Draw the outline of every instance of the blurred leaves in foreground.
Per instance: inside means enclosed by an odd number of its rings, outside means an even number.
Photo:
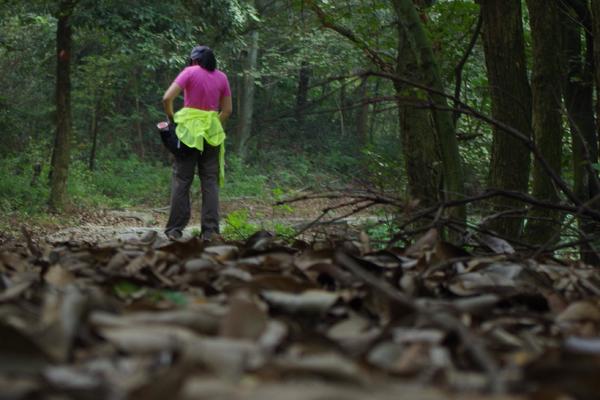
[[[203,242],[195,236],[186,241],[167,242],[152,231],[140,239],[94,243],[71,241],[43,245],[30,240],[5,244],[0,250],[0,383],[5,399],[46,398],[122,399],[127,398],[160,399],[269,399],[343,399],[556,398],[595,399],[600,388],[596,375],[600,364],[600,272],[586,265],[521,259],[507,251],[475,255],[443,242],[434,229],[406,248],[390,248],[370,253],[368,241],[283,242],[275,236],[259,232],[244,242]]]

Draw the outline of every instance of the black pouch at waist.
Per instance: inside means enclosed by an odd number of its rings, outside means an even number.
[[[174,156],[179,157],[184,157],[189,155],[193,153],[194,149],[189,147],[180,141],[176,134],[176,124],[167,122],[159,122],[157,125],[162,141],[165,146]]]

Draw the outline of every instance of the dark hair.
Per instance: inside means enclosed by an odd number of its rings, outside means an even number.
[[[193,49],[191,55],[189,65],[198,65],[205,69],[209,71],[213,71],[217,68],[217,63],[213,50],[206,46],[198,46]]]

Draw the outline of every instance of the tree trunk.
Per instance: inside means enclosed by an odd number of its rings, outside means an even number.
[[[98,109],[99,107],[98,102],[95,102],[93,106],[92,111],[90,127],[90,136],[92,140],[92,144],[90,152],[89,163],[89,170],[93,171],[95,168],[96,152],[97,148],[98,126]]]
[[[598,150],[594,115],[593,94],[593,38],[587,33],[585,50],[582,41],[582,22],[574,19],[572,11],[567,8],[561,14],[563,33],[563,56],[565,60],[564,99],[568,115],[572,144],[572,160],[574,187],[575,195],[583,202],[587,202],[598,193],[594,178],[591,163],[598,163]],[[600,260],[591,250],[588,244],[582,244],[580,253],[582,261],[592,264],[599,264]],[[582,217],[578,222],[579,228],[582,233],[582,240],[589,234],[593,233],[595,226]]]
[[[480,0],[483,25],[483,39],[486,65],[492,103],[492,116],[497,120],[515,128],[530,138],[532,132],[531,125],[531,90],[528,82],[525,57],[521,4],[520,0]],[[493,127],[493,138],[489,179],[489,187],[527,193],[530,167],[530,151],[518,140],[506,134],[497,127]],[[517,238],[522,234],[523,217],[515,215],[492,219],[486,227],[505,237]],[[522,203],[506,198],[498,197],[491,204],[494,214],[512,209],[523,212]]]
[[[339,98],[336,102],[339,111],[340,125],[340,135],[343,139],[346,135],[345,122],[347,117],[346,116],[347,112],[346,111],[346,89],[345,82],[341,82],[342,85],[339,91]],[[313,135],[315,135],[315,132],[313,132]]]
[[[374,143],[375,139],[375,134],[378,110],[378,102],[373,104],[372,111],[372,115],[370,119],[370,125],[368,129],[368,133],[369,137],[368,138],[370,143]],[[380,91],[380,80],[376,80],[375,84],[374,93],[374,98],[378,99]]]
[[[464,197],[464,179],[460,155],[451,113],[449,109],[447,98],[438,94],[431,94],[430,98],[435,107],[431,111],[436,132],[436,136],[442,161],[444,196],[445,200],[455,200]],[[406,31],[406,35],[413,47],[413,51],[418,62],[423,84],[439,92],[445,91],[430,42],[424,30],[418,14],[411,0],[393,0],[394,9],[403,27]],[[465,221],[466,215],[464,206],[450,209],[450,216],[460,223]],[[405,149],[405,154],[409,150]]]
[[[560,30],[556,28],[560,23],[557,3],[544,0],[527,0],[529,12],[533,46],[533,72],[532,81],[533,103],[533,122],[535,143],[551,168],[560,175],[561,165],[562,130],[561,123],[561,92],[559,83],[561,78],[560,61],[560,55],[556,47],[561,43]],[[529,216],[526,231],[527,240],[533,244],[542,245],[550,241],[558,240],[560,233],[560,221],[558,212],[542,209],[533,209]],[[533,170],[533,196],[544,201],[555,202],[559,200],[557,191],[548,175],[536,160]]]
[[[138,155],[142,161],[145,157],[145,149],[143,137],[142,119],[143,121],[140,104],[140,99],[139,88],[140,84],[139,80],[136,81],[135,103],[136,116],[135,121],[135,128],[137,133],[138,143],[133,147],[138,150]],[[138,77],[140,74],[138,71]]]
[[[363,78],[359,87],[358,91],[358,95],[360,102],[360,107],[357,114],[356,123],[356,133],[357,141],[362,149],[369,144],[369,138],[367,129],[368,127],[369,105],[368,100],[368,78]]]
[[[596,85],[597,93],[600,93],[600,1],[596,0],[592,0],[590,6],[592,14],[593,42],[593,57],[595,68],[595,73],[594,77]],[[600,117],[600,100],[596,98],[596,115]],[[597,135],[600,140],[600,134],[597,134]],[[598,124],[597,128],[600,128],[600,124]]]
[[[422,206],[428,206],[436,203],[441,200],[440,191],[441,181],[441,158],[438,150],[438,145],[430,111],[426,109],[408,106],[402,102],[402,98],[415,99],[422,95],[419,90],[402,84],[398,82],[394,82],[395,93],[398,98],[398,112],[400,136],[404,161],[408,184],[408,193],[412,199],[418,200]],[[419,57],[414,48],[411,48],[411,40],[408,32],[403,25],[402,17],[398,14],[398,34],[396,67],[395,72],[398,76],[412,76],[419,81],[423,80],[418,61]]]
[[[71,54],[72,34],[70,20],[77,1],[71,0],[62,0],[59,5],[56,37],[57,45],[57,68],[56,91],[56,130],[51,169],[50,194],[49,205],[51,210],[56,211],[63,209],[67,200],[67,183],[70,153],[70,143],[72,130],[71,107],[70,62]]]
[[[250,33],[250,45],[248,50],[243,59],[243,72],[241,86],[239,115],[237,129],[234,144],[234,150],[241,159],[245,159],[246,145],[251,133],[253,113],[254,109],[254,93],[255,91],[254,76],[257,66],[257,61],[259,33],[255,30]]]
[[[309,65],[306,61],[302,61],[299,72],[298,79],[298,85],[296,101],[296,119],[299,125],[302,125],[304,121],[304,116],[305,108],[307,104],[308,97],[308,93],[311,71]]]
[[[435,135],[429,111],[399,104],[399,119],[404,159],[408,183],[409,195],[414,199],[418,199],[422,206],[432,205],[440,200],[441,168],[441,162]],[[416,90],[396,87],[400,97],[413,97],[417,96]]]

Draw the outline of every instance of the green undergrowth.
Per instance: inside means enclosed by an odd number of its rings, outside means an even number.
[[[20,220],[32,223],[58,223],[57,218],[67,219],[72,211],[95,209],[153,208],[166,206],[169,202],[171,167],[166,158],[160,161],[142,160],[132,152],[106,147],[98,154],[94,169],[90,170],[87,164],[88,149],[75,147],[72,152],[67,190],[70,204],[63,214],[57,216],[48,213],[50,153],[51,146],[47,143],[27,146],[21,153],[4,155],[0,161],[0,229],[4,229],[11,221]],[[248,149],[248,155],[243,161],[229,150],[226,156],[226,182],[221,191],[221,200],[234,201],[241,198],[266,204],[294,196],[301,190],[317,191],[325,187],[345,185],[354,171],[352,166],[357,160],[342,146],[309,146],[273,141],[268,145]],[[242,238],[260,229],[267,229],[283,236],[292,234],[290,227],[272,221],[284,219],[294,212],[292,206],[276,206],[268,216],[244,215],[242,211],[231,216],[229,233],[231,237]],[[200,186],[197,179],[193,187],[193,196],[199,196]],[[39,165],[39,172],[34,180],[35,165]]]
[[[289,224],[283,221],[279,221],[259,215],[255,220],[251,220],[248,211],[244,209],[239,209],[228,214],[225,218],[225,226],[222,233],[223,237],[228,240],[245,240],[257,231],[265,230],[270,232],[283,239],[291,239],[296,233],[295,229]]]
[[[70,164],[68,186],[69,205],[66,211],[97,209],[116,209],[163,205],[167,202],[170,184],[170,169],[163,165],[141,160],[134,155],[127,158],[113,158],[104,154],[99,156],[94,170],[90,170],[84,161],[74,158]],[[68,223],[69,212],[56,215],[48,213],[48,201],[50,193],[49,182],[49,159],[43,156],[42,152],[32,149],[19,155],[6,157],[0,161],[0,230],[8,230],[15,220],[25,224],[48,225]],[[34,178],[35,164],[39,164],[39,174]]]

